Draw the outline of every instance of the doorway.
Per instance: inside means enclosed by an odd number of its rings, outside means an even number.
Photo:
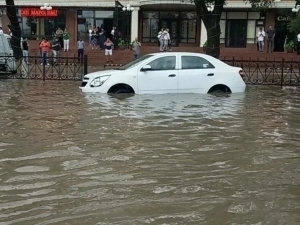
[[[233,19],[231,20],[227,20],[226,25],[225,47],[241,48],[245,48],[247,43],[247,20],[237,20]]]
[[[275,23],[275,29],[274,46],[274,52],[283,52],[284,50],[284,44],[286,36],[287,34],[289,39],[290,34],[287,27],[289,22],[290,21],[280,21],[276,20]],[[278,18],[277,16],[276,18]]]
[[[179,45],[179,35],[178,20],[170,19],[164,19],[160,21],[160,27],[163,28],[168,28],[169,30],[170,37],[171,41],[171,46],[176,47]]]
[[[97,19],[99,18],[95,19],[95,26],[98,27],[99,27],[105,30],[107,37],[111,38],[111,32],[113,25],[113,19]]]

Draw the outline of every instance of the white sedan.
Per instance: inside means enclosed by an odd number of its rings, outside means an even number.
[[[224,92],[233,93],[244,92],[246,86],[242,78],[244,71],[240,68],[231,66],[215,58],[208,55],[196,53],[168,52],[164,52],[145,55],[119,68],[112,70],[106,70],[92,73],[85,75],[81,84],[80,89],[84,92],[93,92],[118,94],[123,93],[146,94],[181,93],[201,93]]]

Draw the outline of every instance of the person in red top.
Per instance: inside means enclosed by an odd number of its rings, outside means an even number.
[[[50,65],[48,61],[48,53],[50,49],[51,46],[49,41],[45,38],[40,44],[40,47],[42,52],[42,56],[43,62],[42,61],[41,65],[48,65],[48,66]]]

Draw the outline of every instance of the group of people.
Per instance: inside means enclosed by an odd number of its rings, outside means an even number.
[[[266,31],[266,32],[262,29],[264,28],[259,28],[259,30],[257,34],[257,51],[262,52],[264,52],[265,38],[267,38],[267,50],[268,54],[270,52],[272,53],[274,49],[274,45],[275,31],[272,27],[273,26],[269,26],[269,30]],[[297,36],[297,55],[300,55],[300,32]],[[286,36],[283,44],[283,48],[286,53],[287,51],[286,44],[287,44],[289,39],[287,35]]]
[[[170,45],[171,47],[171,41],[170,37],[169,30],[168,28],[162,28],[160,32],[158,33],[157,37],[159,42],[160,50],[161,51],[169,51],[171,50]]]
[[[270,52],[272,53],[274,49],[274,42],[275,32],[272,27],[273,26],[269,26],[269,30],[266,32],[262,29],[264,28],[259,28],[259,30],[257,34],[257,50],[260,52],[264,52],[265,38],[267,35],[267,50],[268,54]]]

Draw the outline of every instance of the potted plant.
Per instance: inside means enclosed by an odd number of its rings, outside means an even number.
[[[295,45],[293,41],[292,40],[288,41],[285,45],[285,48],[288,54],[289,53],[293,53]]]
[[[203,51],[206,52],[207,48],[207,41],[205,41],[205,43],[203,45]]]
[[[118,41],[118,45],[119,49],[120,49],[124,50],[126,46],[126,44],[125,40],[120,38]]]

